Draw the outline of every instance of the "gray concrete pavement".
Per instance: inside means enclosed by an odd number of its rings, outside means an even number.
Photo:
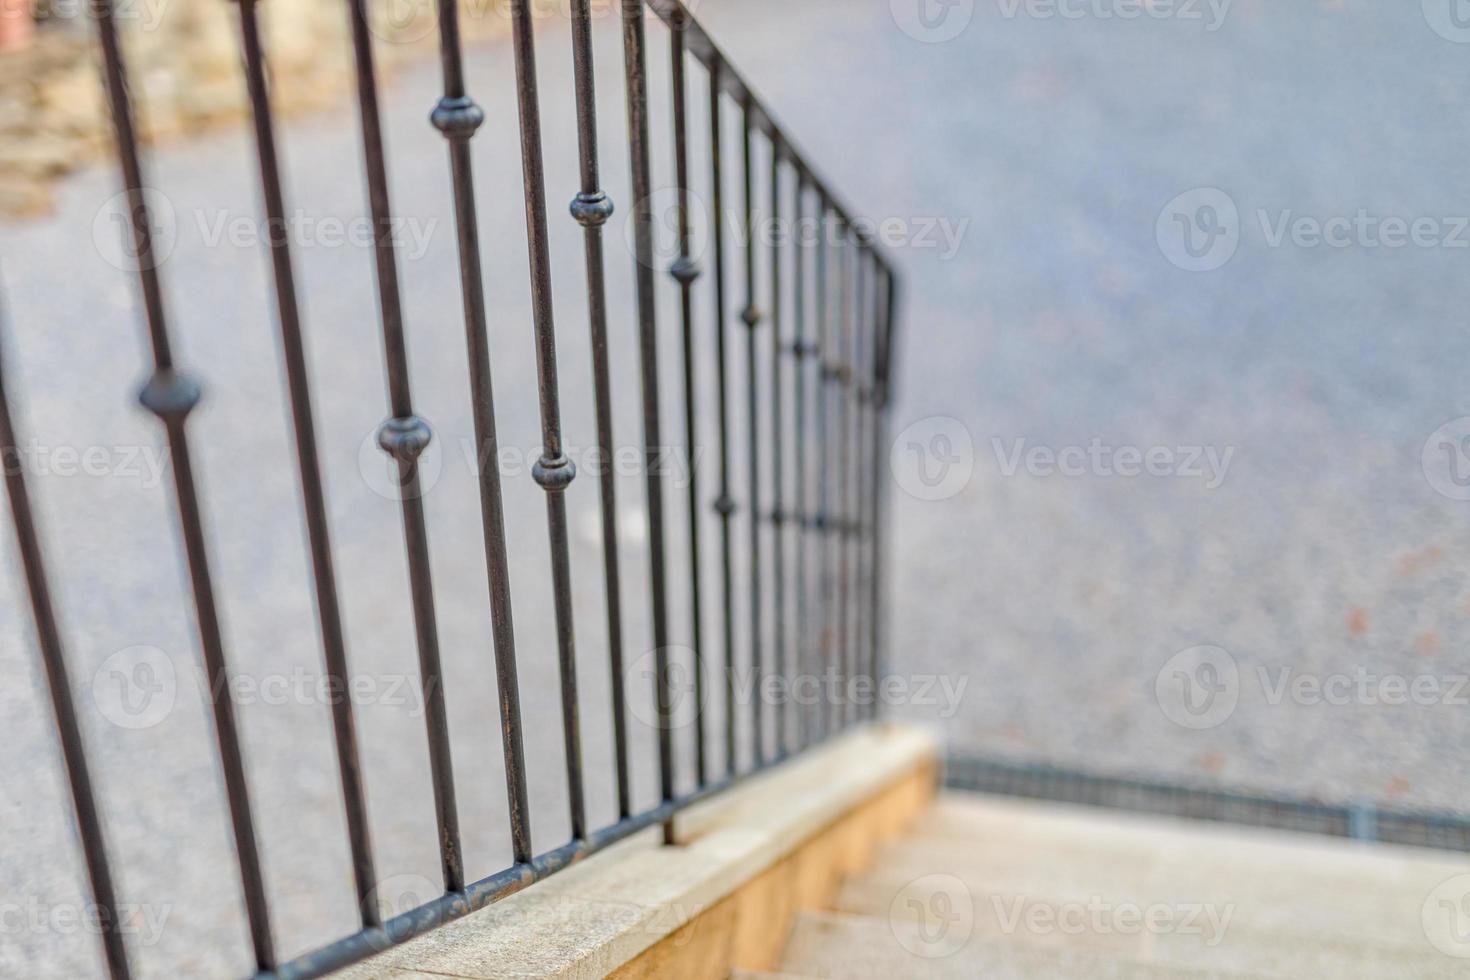
[[[1466,555],[1457,430],[1430,441],[1442,424],[1470,413],[1462,366],[1470,362],[1462,169],[1470,146],[1455,117],[1468,47],[1438,36],[1416,5],[1246,2],[1201,17],[1060,16],[998,0],[956,5],[927,29],[903,3],[704,0],[699,14],[850,202],[912,233],[893,253],[906,276],[893,502],[894,669],[966,685],[945,730],[957,748],[1112,771],[1129,770],[1328,798],[1456,807],[1464,804]],[[71,181],[55,219],[5,228],[1,254],[11,371],[36,454],[35,482],[125,899],[138,907],[140,976],[244,975],[249,964],[167,487],[145,465],[158,435],[130,394],[146,370],[133,284],[94,244],[94,219],[117,185],[102,168]],[[175,211],[177,242],[163,270],[182,360],[208,384],[195,428],[231,659],[246,681],[240,709],[281,952],[295,954],[352,929],[354,918],[326,706],[310,692],[318,656],[266,267],[256,243],[226,230],[257,211],[250,144],[242,131],[154,153],[150,172]],[[433,887],[436,860],[397,505],[374,490],[380,463],[365,442],[386,412],[369,253],[331,238],[364,207],[354,124],[348,112],[283,125],[291,204],[305,212],[297,248],[352,664],[374,683],[359,711],[378,862],[390,903]],[[424,116],[436,96],[437,73],[428,65],[394,80],[385,99],[396,210],[406,218],[402,273],[416,395],[439,436],[441,470],[428,506],[468,870],[478,878],[509,860],[477,499],[464,448],[471,432],[446,159]],[[528,473],[539,439],[509,48],[477,48],[469,79],[489,118],[475,146],[502,440],[516,612],[538,849],[566,837],[543,501]],[[0,887],[29,911],[76,905],[82,882],[45,702],[12,582],[5,583],[0,695]],[[566,433],[575,448],[593,432],[579,233],[560,205],[577,188],[565,26],[551,23],[540,40]],[[585,475],[570,490],[589,791],[597,823],[613,816],[595,483]],[[620,218],[609,229],[618,442],[636,446],[640,432],[628,256]],[[94,944],[54,926],[0,932],[0,973],[67,977],[97,972]],[[640,476],[621,476],[629,658],[649,649]],[[606,20],[597,29],[606,186],[627,204],[618,30]],[[646,689],[634,711],[639,802],[655,795]],[[653,74],[656,185],[670,181],[663,71]],[[705,334],[701,475],[713,495],[712,367]],[[108,449],[103,477],[63,476],[62,447]],[[1347,246],[1315,245],[1297,217],[1349,219]],[[1385,218],[1430,219],[1416,243],[1387,248]],[[687,580],[674,581],[675,636],[687,643]],[[676,375],[665,370],[666,427],[678,433]],[[1155,475],[1119,476],[1154,450]],[[903,717],[949,716],[936,705],[907,704]],[[959,234],[952,255],[927,228]],[[671,369],[679,351],[668,329],[662,362]]]

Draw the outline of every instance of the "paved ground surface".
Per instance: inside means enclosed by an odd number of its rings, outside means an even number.
[[[930,9],[929,28],[907,4],[705,0],[699,12],[847,197],[874,216],[904,219],[915,238],[893,251],[909,282],[894,432],[894,669],[965,685],[956,709],[909,703],[900,714],[943,721],[955,746],[986,753],[1340,799],[1451,807],[1465,802],[1467,554],[1459,429],[1430,440],[1440,425],[1468,414],[1464,197],[1463,46],[1436,35],[1416,4],[1238,2],[1219,14],[1116,19],[1106,3],[1065,18],[995,0]],[[7,342],[26,433],[48,452],[31,463],[125,900],[137,904],[141,976],[243,975],[249,966],[212,743],[193,652],[168,491],[135,457],[158,443],[130,392],[146,372],[133,281],[104,260],[113,174],[103,169],[74,179],[55,219],[4,230]],[[215,233],[257,210],[249,140],[241,133],[158,152],[150,170],[175,212],[177,241],[163,271],[182,358],[209,386],[195,425],[231,658],[248,683],[240,706],[281,952],[295,954],[352,929],[354,921],[326,707],[304,685],[318,662],[267,271],[254,240]],[[397,506],[374,490],[381,464],[363,443],[386,412],[369,255],[310,222],[298,248],[352,663],[374,683],[359,711],[378,861],[390,903],[430,890],[437,871]],[[442,468],[428,506],[469,875],[498,871],[509,858],[476,491],[463,449],[471,431],[445,157],[423,119],[438,86],[432,65],[395,80],[385,100],[396,208],[407,220],[402,271],[417,400],[438,431]],[[543,504],[528,467],[539,441],[509,48],[477,49],[470,80],[490,119],[475,146],[503,444],[527,459],[507,464],[506,492],[538,848],[566,838]],[[30,916],[76,906],[82,881],[37,671],[7,582],[0,687],[0,887],[25,913],[0,930],[0,972],[42,977],[95,974],[94,946],[64,925],[30,926]],[[560,207],[577,186],[565,26],[550,23],[540,47],[567,434],[576,448],[592,430],[579,232]],[[594,482],[584,478],[569,491],[590,797],[598,824],[612,818],[609,735]],[[314,221],[357,218],[364,203],[351,113],[285,125],[290,199]],[[608,235],[620,444],[639,437],[627,252],[618,220]],[[597,28],[607,188],[626,203],[618,30],[607,20]],[[629,659],[648,650],[639,476],[623,476]],[[1275,234],[1284,217],[1349,218],[1345,248]],[[1355,218],[1432,219],[1406,247],[1372,247],[1392,231]],[[104,477],[67,476],[63,448],[105,447]],[[675,576],[675,637],[688,638],[687,576]],[[659,185],[669,181],[666,112],[654,118]],[[924,247],[937,221],[962,232],[955,249]],[[635,749],[650,759],[653,731],[636,722]],[[654,795],[652,772],[638,768],[638,802]],[[1027,452],[1060,452],[1066,473]]]

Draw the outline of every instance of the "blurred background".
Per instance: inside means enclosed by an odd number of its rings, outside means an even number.
[[[1389,5],[1361,0],[701,0],[694,11],[855,213],[871,220],[904,279],[886,489],[890,509],[888,666],[907,685],[888,715],[940,725],[953,754],[1332,803],[1467,810],[1470,441],[1469,202],[1463,190],[1470,138],[1457,122],[1470,29],[1455,0]],[[119,203],[86,17],[48,5],[28,33],[17,0],[0,0],[0,273],[5,361],[124,894],[167,922],[138,956],[144,976],[244,974],[250,962],[231,874],[231,851],[159,434],[133,395],[148,371],[135,278],[117,242]],[[257,177],[228,5],[158,0],[127,26],[166,253],[161,271],[181,359],[206,385],[194,432],[232,665],[252,684],[239,709],[281,947],[301,953],[355,927],[327,707],[309,693],[320,666],[269,276],[258,228]],[[373,433],[387,412],[370,252],[351,232],[365,210],[359,138],[340,11],[268,5],[286,180],[352,666],[378,686],[358,712],[376,849],[399,899],[433,887],[437,870],[401,533]],[[374,10],[415,398],[437,432],[427,501],[455,757],[471,879],[503,868],[509,855],[447,159],[425,116],[439,95],[432,10],[409,3]],[[487,111],[474,147],[516,613],[537,845],[567,835],[543,496],[529,474],[540,444],[511,52],[503,3],[466,7],[470,90]],[[82,878],[47,704],[13,561],[5,564],[0,659],[0,891],[52,906],[80,899]],[[568,20],[548,3],[537,33],[565,429],[574,460],[594,433],[580,230],[561,208],[577,189]],[[610,324],[618,445],[640,446],[620,36],[614,4],[594,4],[604,185],[621,210],[607,230]],[[595,825],[614,818],[596,480],[586,475],[568,490],[589,801]],[[634,678],[650,657],[643,475],[619,470],[626,642]],[[700,336],[700,439],[674,462],[670,551],[684,555],[688,474],[714,499],[714,365],[708,328]],[[96,974],[94,943],[0,927],[0,974],[67,977]],[[655,188],[673,184],[665,29],[650,22]],[[676,286],[659,276],[665,428],[680,433]],[[634,683],[635,796],[656,800],[650,698]],[[703,514],[706,646],[718,649],[716,519]],[[672,581],[676,643],[692,638],[687,567]],[[691,133],[707,131],[702,71],[691,76]],[[708,147],[693,140],[694,193],[708,204]],[[682,725],[723,723],[715,702],[681,706]],[[726,158],[737,152],[735,109],[726,106]],[[743,344],[732,344],[731,381],[744,378]],[[660,263],[672,258],[672,228],[660,227]],[[730,323],[744,301],[732,269]],[[737,582],[750,558],[737,532]]]

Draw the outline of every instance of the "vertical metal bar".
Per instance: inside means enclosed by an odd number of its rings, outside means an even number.
[[[583,226],[598,446],[601,452],[599,478],[606,606],[619,818],[631,816],[631,780],[629,767],[624,680],[615,473],[610,461],[615,450],[612,425],[612,400],[609,374],[602,228],[613,212],[613,202],[600,187],[596,125],[596,105],[589,0],[572,0],[571,9],[581,188],[571,204],[571,215]]]
[[[868,504],[869,482],[869,443],[866,437],[868,426],[870,391],[868,369],[870,339],[869,330],[874,310],[871,300],[872,281],[868,273],[871,256],[866,246],[860,243],[856,254],[858,285],[852,371],[854,414],[854,465],[852,473],[855,498],[851,536],[855,562],[852,652],[858,678],[866,683],[856,712],[859,719],[871,718],[875,695],[868,654],[867,632],[870,614],[867,602],[869,569],[867,557],[870,526]]]
[[[725,687],[726,773],[733,776],[737,769],[733,579],[731,543],[731,519],[736,509],[730,493],[730,477],[726,332],[727,308],[725,272],[725,217],[723,207],[723,156],[721,114],[721,62],[713,59],[709,65],[709,123],[710,129],[712,230],[714,250],[715,315],[720,473],[720,492],[714,506],[721,519],[721,551]]]
[[[853,721],[852,687],[855,664],[850,645],[849,626],[851,589],[850,572],[851,467],[850,450],[850,364],[853,323],[852,247],[848,227],[839,223],[842,236],[840,240],[838,289],[839,297],[834,358],[831,364],[832,379],[837,389],[836,423],[837,441],[837,517],[832,529],[838,564],[838,585],[836,650],[842,666],[844,696],[842,710],[843,724]]]
[[[820,676],[820,667],[813,662],[809,615],[810,586],[807,573],[811,520],[808,511],[807,489],[810,467],[807,451],[807,355],[809,342],[806,335],[807,317],[807,260],[808,244],[804,237],[806,183],[804,173],[797,167],[795,176],[793,226],[796,232],[794,263],[794,336],[790,349],[793,360],[796,423],[794,441],[796,477],[793,521],[796,531],[795,573],[796,585],[796,629],[798,673]],[[814,734],[812,712],[800,710],[800,744],[804,747],[812,741]]]
[[[679,257],[670,267],[670,275],[679,283],[682,329],[684,421],[686,445],[689,453],[689,478],[688,493],[692,647],[694,658],[695,702],[702,708],[705,703],[705,664],[703,647],[700,534],[700,501],[697,476],[697,443],[692,288],[701,271],[691,254],[691,242],[685,62],[685,19],[681,12],[670,27],[672,107],[674,136],[675,175],[678,195],[677,222]],[[696,783],[700,788],[707,784],[705,717],[702,710],[696,720]]]
[[[93,0],[103,57],[105,81],[115,130],[117,149],[132,222],[134,256],[138,262],[155,371],[140,394],[140,402],[160,419],[167,435],[184,546],[191,580],[201,652],[209,682],[217,740],[255,958],[261,971],[273,968],[275,956],[270,930],[268,907],[239,737],[229,687],[229,677],[204,536],[202,517],[186,429],[186,419],[200,398],[199,385],[175,369],[152,246],[150,219],[131,114],[125,70],[114,21],[113,0]]]
[[[474,185],[469,143],[485,119],[482,108],[466,93],[457,4],[454,0],[439,0],[440,51],[444,93],[431,113],[430,122],[447,140],[453,188],[461,289],[466,335],[479,490],[506,781],[508,814],[514,862],[527,864],[533,856],[524,754],[522,722],[501,481],[498,463],[498,440],[491,370]]]
[[[267,221],[282,349],[285,363],[316,598],[317,612],[327,678],[338,695],[332,702],[333,730],[360,917],[365,928],[378,925],[382,919],[373,894],[376,883],[352,700],[340,607],[338,598],[305,351],[290,252],[264,53],[261,44],[255,0],[239,0],[243,61],[248,94],[251,102],[264,206]]]
[[[876,379],[874,441],[875,455],[873,476],[875,491],[873,506],[874,518],[871,595],[872,615],[870,660],[879,683],[887,676],[886,649],[884,630],[887,610],[886,601],[884,556],[888,531],[887,492],[889,481],[885,479],[892,384],[893,337],[898,299],[897,283],[892,271],[885,268],[881,280],[884,288],[880,304],[881,315],[876,352],[875,375]]]
[[[817,444],[818,490],[818,511],[814,521],[821,569],[819,591],[820,627],[819,657],[822,668],[822,729],[825,735],[831,735],[837,728],[837,690],[827,689],[828,682],[840,683],[841,679],[832,655],[833,621],[835,610],[835,579],[830,544],[831,540],[832,474],[830,465],[832,446],[830,427],[831,389],[829,371],[825,357],[831,345],[830,331],[829,208],[827,196],[818,188],[818,240],[816,256],[816,316],[815,339],[810,354],[817,366],[818,387],[815,432]]]
[[[442,872],[446,892],[460,891],[464,885],[463,866],[428,547],[418,460],[433,436],[428,423],[414,414],[403,324],[375,74],[365,0],[348,0],[370,211],[374,227],[375,265],[391,415],[378,430],[378,446],[397,462],[403,525],[420,670],[424,691],[426,724]]]
[[[668,628],[662,483],[656,463],[662,442],[659,412],[656,315],[653,273],[653,254],[646,62],[643,4],[637,0],[624,0],[622,11],[630,164],[635,201],[634,229],[645,452],[645,466],[650,535],[650,564],[657,700],[660,720],[659,751],[662,800],[671,801],[675,794],[670,715],[672,702],[668,658]],[[672,819],[664,824],[665,843],[673,843]]]
[[[4,472],[16,540],[27,587],[40,655],[43,663],[93,899],[98,911],[98,924],[105,962],[112,980],[126,980],[131,976],[107,853],[107,846],[75,709],[62,641],[56,620],[38,532],[28,496],[23,465],[19,464],[17,438],[4,385],[3,351],[0,351],[0,467]]]
[[[776,755],[780,759],[788,753],[787,730],[790,683],[788,672],[786,622],[785,531],[787,516],[783,510],[783,429],[784,425],[782,363],[782,276],[780,243],[784,233],[780,224],[781,169],[781,147],[778,138],[771,141],[770,197],[771,297],[770,315],[771,329],[771,412],[773,499],[771,517],[773,532],[773,624],[775,673],[782,679],[780,700],[774,705]]]
[[[749,549],[750,553],[749,582],[750,636],[752,691],[751,703],[753,764],[757,769],[764,765],[763,680],[760,497],[759,461],[758,358],[757,333],[763,315],[756,305],[755,259],[757,231],[755,227],[752,154],[753,132],[752,105],[748,97],[742,107],[742,175],[745,245],[744,251],[745,305],[740,316],[746,327],[747,396]]]
[[[584,799],[566,510],[564,492],[575,477],[575,466],[564,452],[562,442],[544,182],[544,171],[534,50],[534,26],[528,0],[512,0],[513,37],[532,296],[543,446],[543,453],[533,468],[533,477],[546,493],[561,689],[564,740],[572,837],[579,841],[587,836]]]

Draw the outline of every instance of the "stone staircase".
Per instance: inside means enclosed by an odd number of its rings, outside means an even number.
[[[1077,978],[1083,980],[1178,978],[1398,978],[1428,980],[1470,977],[1470,857],[1458,853],[1367,844],[1323,837],[1148,817],[1029,801],[951,794],[942,796],[908,836],[881,848],[872,867],[844,882],[830,910],[799,913],[777,972],[736,976],[828,978]]]

